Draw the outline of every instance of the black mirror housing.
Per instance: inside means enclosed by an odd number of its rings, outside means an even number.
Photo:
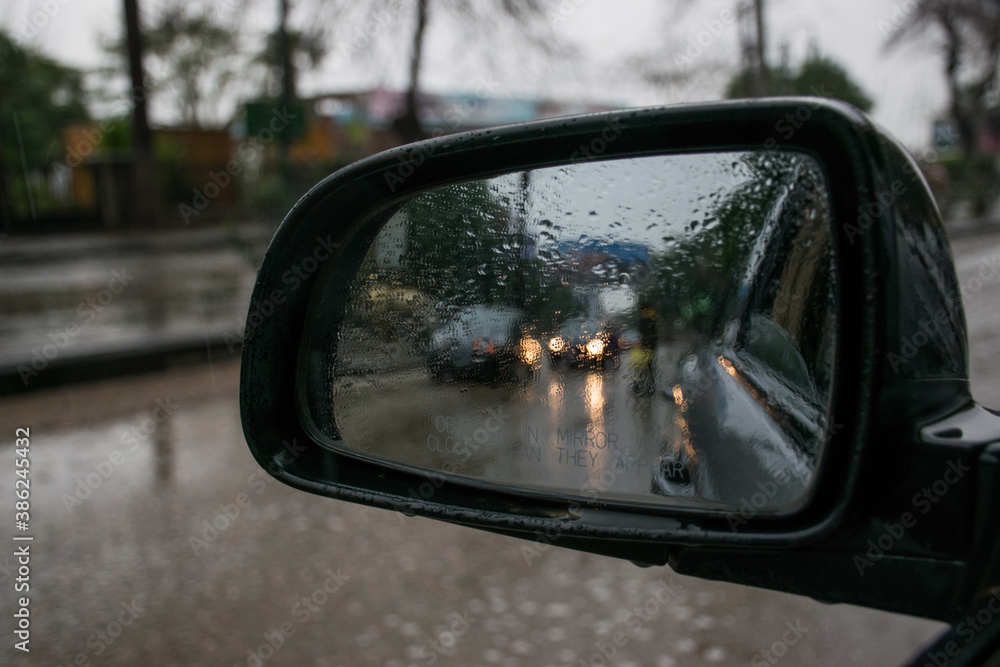
[[[955,480],[934,513],[917,521],[877,555],[875,568],[859,567],[856,555],[869,562],[869,540],[879,548],[886,525],[894,526],[912,506],[912,493],[953,467],[975,467],[986,445],[999,437],[994,416],[973,405],[968,386],[966,336],[958,286],[939,216],[915,162],[863,114],[844,104],[817,98],[781,98],[622,111],[547,120],[432,139],[365,159],[321,181],[296,204],[277,231],[258,275],[245,330],[241,384],[241,411],[247,441],[256,460],[277,479],[308,492],[650,564],[670,563],[676,571],[945,619],[962,607],[984,582],[972,577],[970,565],[984,560],[987,548],[971,518],[983,501],[971,474]],[[831,200],[838,279],[837,357],[831,435],[807,504],[789,515],[757,512],[752,501],[738,510],[658,508],[508,489],[392,465],[322,447],[304,415],[302,346],[312,292],[350,283],[376,233],[403,201],[432,188],[529,169],[633,157],[737,150],[760,151],[788,150],[807,154],[823,165]],[[929,560],[937,564],[931,577],[921,567]]]

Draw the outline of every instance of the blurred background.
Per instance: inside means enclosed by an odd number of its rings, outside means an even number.
[[[33,496],[32,653],[0,647],[3,664],[573,665],[800,664],[894,664],[944,629],[939,623],[672,575],[667,568],[650,569],[300,494],[270,482],[253,462],[242,438],[236,397],[240,348],[250,289],[267,243],[287,209],[322,177],[360,158],[417,139],[536,118],[664,103],[789,94],[835,97],[867,111],[910,149],[928,178],[952,238],[970,325],[974,393],[986,406],[1000,406],[999,337],[1000,166],[1000,5],[990,0],[677,0],[501,0],[475,3],[452,0],[6,0],[0,10],[0,426],[0,455],[12,458],[14,428],[31,427]],[[678,590],[613,657],[600,651],[631,610],[656,596],[663,581]],[[0,479],[0,535],[13,533],[13,474]],[[768,652],[790,625],[809,629],[779,656]],[[0,554],[0,583],[13,586],[12,557]],[[8,628],[14,595],[5,591],[0,606]],[[279,642],[273,633],[288,622],[296,633]]]
[[[790,0],[634,0],[610,6],[595,0],[516,0],[483,4],[448,1],[223,0],[219,2],[11,0],[0,11],[3,98],[0,102],[0,212],[4,233],[168,229],[277,220],[306,189],[324,175],[363,156],[423,137],[570,113],[674,102],[774,95],[820,95],[842,99],[872,114],[920,158],[947,218],[982,218],[995,213],[1000,121],[997,105],[996,7],[986,1],[797,3]]]

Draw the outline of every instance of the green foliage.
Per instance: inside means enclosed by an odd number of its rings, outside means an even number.
[[[948,212],[959,202],[967,202],[973,216],[978,217],[985,216],[1000,196],[1000,166],[995,156],[976,151],[969,155],[959,154],[949,159],[941,160],[940,164],[946,171],[948,185],[944,191],[934,193],[942,210]]]
[[[173,204],[190,204],[193,189],[200,184],[191,181],[190,176],[183,168],[183,149],[165,135],[154,135],[153,152],[159,184],[164,201]],[[131,146],[131,131],[128,139]],[[123,123],[130,129],[130,123]]]
[[[860,86],[852,80],[846,69],[828,57],[816,55],[805,61],[792,82],[792,90],[797,94],[810,94],[833,98],[846,102],[866,112],[873,108],[874,102]]]
[[[583,308],[574,302],[573,288],[550,279],[545,273],[545,264],[543,260],[535,260],[525,267],[529,286],[526,291],[530,295],[524,308],[530,322],[534,322],[541,331],[553,331],[561,324],[572,317],[583,314]]]
[[[281,174],[263,172],[247,193],[248,202],[252,210],[258,215],[266,219],[279,220],[298,199],[290,190]]]
[[[63,65],[15,42],[9,35],[0,30],[0,180],[0,217],[5,228],[11,218],[26,218],[30,215],[42,215],[60,207],[61,203],[53,199],[46,186],[43,172],[54,163],[64,159],[62,131],[67,125],[87,121],[89,117],[86,107],[82,72]]]
[[[88,121],[89,117],[86,107],[82,73],[74,68],[62,65],[30,49],[22,47],[0,30],[0,148],[5,169],[12,169],[26,163],[28,168],[40,168],[61,157],[62,131],[69,124]]]
[[[720,301],[734,288],[743,275],[747,259],[781,192],[786,189],[799,161],[783,155],[761,151],[747,154],[740,161],[752,174],[747,181],[726,195],[710,201],[708,215],[700,224],[692,223],[686,235],[673,239],[669,252],[653,254],[650,259],[651,281],[642,295],[643,300],[653,305],[667,323],[681,322],[683,328],[702,333],[711,331]]]
[[[457,307],[480,303],[514,304],[515,273],[518,268],[515,258],[516,253],[508,227],[509,213],[489,190],[486,183],[480,181],[436,189],[419,196],[405,207],[409,217],[408,248],[403,262],[411,284],[438,300]]]
[[[874,102],[868,95],[850,76],[846,69],[831,58],[814,53],[794,72],[784,66],[772,69],[769,74],[771,83],[771,95],[776,96],[800,95],[825,97],[841,100],[867,112],[873,108]],[[727,86],[726,93],[727,98],[742,98],[751,96],[753,77],[754,73],[746,68],[736,73]]]
[[[220,20],[212,8],[173,3],[162,8],[148,23],[143,32],[144,68],[155,83],[154,93],[165,93],[162,99],[174,105],[183,126],[198,128],[213,125],[221,119],[217,103],[225,97],[225,91],[238,82],[245,72],[240,52],[239,34],[235,27]],[[105,51],[119,59],[112,71],[126,71],[127,55],[125,35],[121,34],[104,46]]]
[[[103,132],[101,141],[96,148],[98,153],[106,152],[115,153],[130,153],[132,146],[132,122],[130,117],[115,117],[99,124]]]
[[[289,51],[292,70],[289,74],[292,78],[291,89],[293,98],[297,93],[297,81],[299,72],[315,69],[325,58],[327,50],[327,39],[323,25],[313,25],[305,32],[296,30],[286,29],[285,34]],[[276,30],[267,34],[264,48],[254,58],[255,62],[265,67],[268,73],[262,92],[265,97],[277,98],[281,95],[283,71],[280,33]]]

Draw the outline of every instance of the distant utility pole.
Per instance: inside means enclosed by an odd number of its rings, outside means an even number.
[[[771,93],[770,78],[770,74],[766,58],[766,42],[764,8],[764,0],[754,0],[754,5],[756,32],[756,47],[757,82],[760,96],[765,96]]]
[[[428,17],[428,0],[417,0],[416,26],[412,42],[408,84],[404,97],[404,104],[401,112],[394,122],[394,128],[404,143],[410,143],[425,138],[419,115],[419,102],[418,98],[420,70]]]
[[[739,0],[737,14],[740,18],[742,47],[744,62],[744,69],[749,79],[749,92],[754,97],[762,97],[771,94],[771,83],[770,70],[767,63],[766,44],[766,28],[764,0]]]
[[[149,91],[145,87],[142,62],[143,52],[141,27],[137,0],[124,0],[127,46],[131,85],[131,95],[133,106],[133,167],[132,171],[133,189],[131,200],[130,223],[134,226],[150,227],[154,222],[156,197],[155,182],[153,178],[152,137],[147,114],[147,99]]]
[[[281,67],[281,89],[280,102],[283,109],[287,109],[294,101],[295,95],[290,42],[287,30],[287,22],[289,11],[289,0],[279,0],[279,18],[277,48],[278,48]],[[291,132],[289,127],[284,127],[280,133],[279,138],[279,159],[282,178],[287,186],[289,181]]]

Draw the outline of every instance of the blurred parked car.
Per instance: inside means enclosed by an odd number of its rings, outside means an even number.
[[[523,312],[516,308],[481,305],[464,308],[456,317],[432,333],[428,355],[428,370],[436,380],[454,378],[486,381],[526,379],[537,369],[541,358],[541,344],[533,337],[527,334],[527,327]]]

